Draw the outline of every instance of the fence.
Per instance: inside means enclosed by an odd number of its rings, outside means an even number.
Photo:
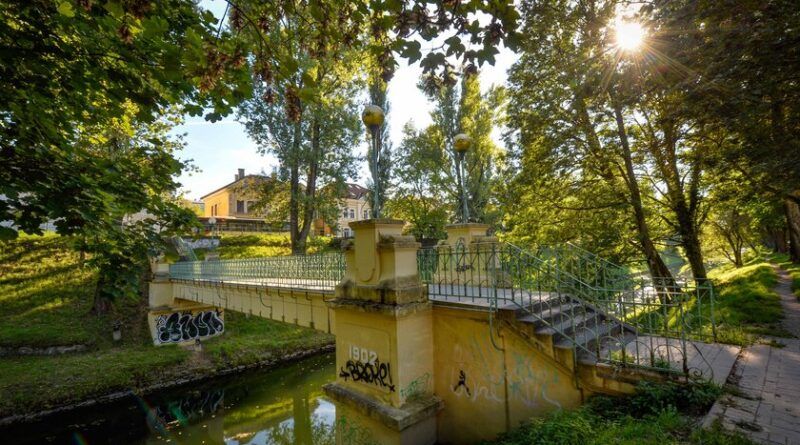
[[[170,277],[179,280],[194,280],[239,284],[247,284],[271,287],[295,288],[311,290],[332,290],[343,277],[345,268],[343,254],[337,253],[286,256],[263,258],[235,259],[212,261],[196,261],[180,262],[170,265]]]

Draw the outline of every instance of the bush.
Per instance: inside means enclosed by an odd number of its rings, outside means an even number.
[[[739,435],[726,432],[717,426],[710,430],[695,429],[697,421],[690,416],[704,415],[722,391],[714,384],[700,383],[692,385],[641,383],[635,394],[625,397],[593,396],[582,408],[572,411],[559,411],[533,421],[489,443],[503,445],[573,444],[586,445],[673,445],[684,444],[713,445],[717,444],[752,445],[750,441]]]
[[[594,433],[590,418],[585,411],[579,410],[575,411],[558,411],[546,417],[532,420],[530,424],[511,432],[496,443],[501,444],[538,444],[569,445],[586,443]]]
[[[647,416],[658,415],[666,410],[675,409],[681,412],[693,415],[699,415],[707,412],[722,392],[720,387],[712,383],[705,382],[686,385],[671,382],[661,383],[642,382],[637,387],[636,393],[630,396],[622,397],[597,396],[590,398],[585,408],[592,414],[607,418],[618,418],[626,416],[637,418]]]

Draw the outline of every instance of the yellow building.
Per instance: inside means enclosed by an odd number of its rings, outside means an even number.
[[[320,219],[315,220],[313,227],[317,235],[324,235],[348,238],[354,234],[348,224],[354,221],[369,219],[371,210],[367,196],[368,190],[363,186],[353,183],[346,183],[344,193],[340,200],[338,218],[335,225],[335,229],[327,222]]]
[[[261,175],[245,175],[245,170],[240,168],[235,176],[234,181],[201,197],[203,205],[203,222],[208,223],[210,218],[214,218],[218,229],[222,230],[245,231],[253,230],[258,231],[268,229],[264,220],[265,212],[256,209],[256,203],[258,199],[258,187],[264,184],[268,177]]]

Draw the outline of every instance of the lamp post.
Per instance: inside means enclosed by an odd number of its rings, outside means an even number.
[[[380,130],[385,118],[384,112],[378,105],[367,105],[362,114],[362,120],[370,131],[372,140],[372,145],[369,160],[369,165],[372,177],[373,187],[373,197],[372,214],[373,218],[380,218],[380,210],[381,206],[379,194],[379,174],[380,148],[379,144]]]
[[[209,218],[208,222],[211,227],[211,237],[213,238],[215,234],[216,226],[217,221],[215,217],[213,217],[213,216]]]
[[[471,138],[462,132],[454,137],[454,148],[456,155],[456,172],[458,184],[461,203],[462,223],[469,223],[469,212],[464,182],[463,162],[466,154],[470,149],[472,142]]]

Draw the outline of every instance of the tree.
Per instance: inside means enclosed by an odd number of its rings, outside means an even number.
[[[102,125],[82,127],[79,139],[73,149],[73,161],[87,178],[80,183],[61,184],[67,197],[76,194],[86,200],[87,207],[65,208],[63,218],[54,222],[59,229],[81,227],[81,250],[90,254],[88,263],[99,271],[94,308],[97,313],[105,313],[113,300],[136,294],[143,273],[148,270],[147,256],[162,249],[163,238],[183,231],[197,221],[194,213],[182,205],[176,194],[179,184],[173,179],[187,167],[185,163],[176,159],[176,152],[184,147],[181,136],[171,136],[170,131],[180,121],[176,110],[150,123],[138,122],[135,117],[138,110],[131,102],[125,102],[126,114],[121,118]],[[102,217],[93,216],[93,210],[101,213]],[[87,186],[91,186],[84,190],[76,188]]]
[[[789,235],[790,252],[795,261],[800,260],[800,201],[800,118],[800,94],[797,87],[796,74],[800,68],[800,36],[796,31],[800,23],[800,14],[794,4],[778,1],[754,2],[738,2],[735,8],[721,8],[717,1],[658,1],[645,11],[674,36],[682,36],[679,45],[665,56],[681,68],[683,86],[692,93],[688,100],[697,116],[724,129],[731,140],[720,152],[718,160],[723,168],[740,173],[742,180],[754,185],[763,197],[782,204]]]
[[[297,101],[292,88],[285,90],[268,85],[255,78],[255,98],[243,102],[239,109],[239,115],[249,134],[259,145],[261,152],[274,154],[280,162],[282,173],[289,186],[288,194],[267,192],[262,195],[262,206],[284,209],[288,215],[292,253],[299,254],[306,253],[306,241],[310,233],[311,225],[316,216],[329,216],[344,187],[344,179],[355,175],[355,157],[351,150],[362,134],[358,106],[356,99],[358,89],[362,86],[354,72],[342,69],[337,61],[328,65],[320,65],[316,80],[322,95],[312,102]],[[286,107],[298,107],[293,120],[286,116]],[[331,185],[320,192],[319,184]],[[274,214],[279,215],[284,214],[279,210]]]
[[[658,253],[652,232],[653,220],[644,200],[651,193],[642,190],[635,163],[639,158],[631,139],[632,120],[630,106],[615,80],[616,59],[608,55],[609,40],[608,24],[613,22],[617,4],[613,1],[596,1],[573,3],[553,1],[523,2],[523,27],[520,59],[512,68],[510,74],[509,132],[507,138],[509,145],[518,147],[514,150],[516,162],[544,158],[552,170],[546,174],[560,187],[567,184],[581,196],[587,197],[602,184],[598,198],[587,205],[574,206],[588,214],[611,209],[623,204],[629,209],[629,221],[636,236],[636,245],[643,254],[652,277],[670,284],[673,280],[671,273]],[[525,153],[535,149],[539,154],[531,159]],[[531,183],[525,177],[518,184]]]
[[[449,217],[437,184],[444,183],[445,171],[443,167],[448,161],[441,149],[440,135],[432,126],[418,132],[410,122],[403,127],[403,139],[395,156],[397,160],[393,175],[396,180],[393,194],[386,206],[388,215],[408,221],[411,225],[411,233],[417,238],[440,239],[445,237],[444,227]]]
[[[59,233],[87,240],[84,249],[91,251],[91,262],[100,269],[97,310],[106,310],[108,299],[136,291],[134,275],[144,255],[158,240],[148,224],[120,225],[123,214],[146,210],[153,219],[171,229],[187,222],[186,213],[175,208],[168,197],[177,185],[172,178],[185,166],[175,158],[176,144],[165,135],[173,123],[163,117],[170,105],[186,102],[185,112],[197,113],[207,108],[223,113],[250,87],[236,82],[247,72],[241,69],[245,62],[233,42],[214,39],[213,18],[203,13],[191,2],[114,2],[31,1],[5,3],[0,10],[0,51],[4,55],[0,73],[0,197],[0,220],[14,222],[14,228],[0,228],[0,238],[15,238],[18,230],[39,234],[42,223],[53,220]]]
[[[498,216],[492,212],[492,207],[495,203],[492,191],[500,157],[500,150],[491,138],[492,128],[500,123],[503,110],[503,89],[491,88],[485,95],[481,93],[477,71],[472,67],[467,67],[463,73],[461,82],[457,84],[452,81],[440,85],[433,79],[427,79],[420,85],[434,103],[434,109],[431,114],[433,134],[425,140],[439,145],[438,150],[443,161],[437,168],[443,169],[442,174],[432,176],[442,182],[435,183],[441,191],[443,201],[448,203],[454,215],[460,214],[461,202],[457,186],[456,155],[453,148],[455,135],[465,132],[472,140],[472,144],[464,159],[464,176],[463,180],[471,221],[494,223]]]
[[[374,0],[312,0],[300,2],[293,0],[266,2],[258,0],[227,0],[231,28],[252,45],[252,54],[257,71],[268,74],[264,80],[277,86],[284,82],[292,85],[296,76],[305,80],[304,98],[309,99],[317,95],[313,72],[314,68],[296,48],[287,48],[285,38],[293,39],[315,58],[340,52],[341,48],[363,48],[367,57],[375,61],[384,81],[391,79],[397,64],[396,59],[402,57],[413,63],[419,62],[425,74],[442,79],[447,78],[453,70],[453,58],[464,64],[481,65],[485,63],[493,64],[500,44],[513,47],[517,40],[516,28],[519,16],[512,0],[500,0],[489,3],[475,2],[448,2],[417,0],[389,2]],[[421,41],[430,41],[437,37],[442,43],[423,53]],[[292,23],[292,32],[280,35],[284,40],[276,41],[276,30]],[[489,20],[479,20],[480,15]]]

